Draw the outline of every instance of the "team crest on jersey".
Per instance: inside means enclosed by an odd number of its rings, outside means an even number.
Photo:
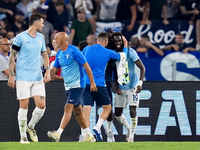
[[[40,43],[42,43],[42,41],[40,40],[37,41]]]
[[[68,59],[70,54],[69,54],[65,56],[67,57],[66,58]]]

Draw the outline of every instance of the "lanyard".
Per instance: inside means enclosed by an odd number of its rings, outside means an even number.
[[[7,57],[5,55],[0,52],[1,55],[5,58],[6,58],[7,61],[9,61]]]

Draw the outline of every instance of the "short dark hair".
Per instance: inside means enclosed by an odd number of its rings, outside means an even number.
[[[176,33],[176,36],[180,36],[184,37],[185,36],[181,33]]]
[[[141,34],[141,38],[146,38],[149,42],[150,39],[148,35],[147,34],[143,34],[142,36]]]
[[[32,14],[29,19],[29,26],[32,26],[33,25],[35,21],[39,21],[41,18],[44,19],[41,15],[37,14]]]
[[[102,32],[98,34],[97,39],[105,39],[109,40],[109,37],[107,33],[103,32]]]
[[[83,50],[87,45],[88,47],[88,42],[84,40],[85,41],[81,41],[79,44],[79,48],[82,52]]]
[[[56,6],[58,6],[65,5],[65,4],[64,0],[58,0],[53,4]]]

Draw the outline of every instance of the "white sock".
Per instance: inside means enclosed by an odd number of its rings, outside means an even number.
[[[63,129],[59,127],[57,131],[59,133],[60,137],[63,131]]]
[[[99,118],[97,124],[95,125],[99,128],[101,128],[102,125],[104,121],[103,119]]]
[[[138,121],[138,117],[136,116],[135,118],[131,118],[131,131],[129,137],[129,138],[133,138],[135,133]]]
[[[81,134],[83,137],[86,136],[86,133],[85,133],[83,128],[81,128]]]
[[[93,137],[93,136],[89,128],[85,128],[84,130],[83,128],[83,131],[85,134],[90,136]]]
[[[108,132],[112,130],[111,129],[112,121],[107,121],[107,130]]]
[[[32,117],[28,125],[29,128],[34,129],[34,128],[36,124],[37,122],[38,124],[38,122],[42,117],[44,113],[46,108],[42,109],[41,109],[37,107],[36,106],[32,114]]]
[[[25,109],[19,108],[18,115],[18,122],[20,133],[21,138],[27,137],[26,132],[27,117],[28,109]]]
[[[130,127],[124,115],[122,113],[122,115],[118,117],[116,115],[116,118],[120,124],[121,124],[128,130],[130,130]]]

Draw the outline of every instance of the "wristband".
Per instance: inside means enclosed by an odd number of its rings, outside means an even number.
[[[140,80],[139,81],[137,85],[142,86],[143,82],[144,81]]]

